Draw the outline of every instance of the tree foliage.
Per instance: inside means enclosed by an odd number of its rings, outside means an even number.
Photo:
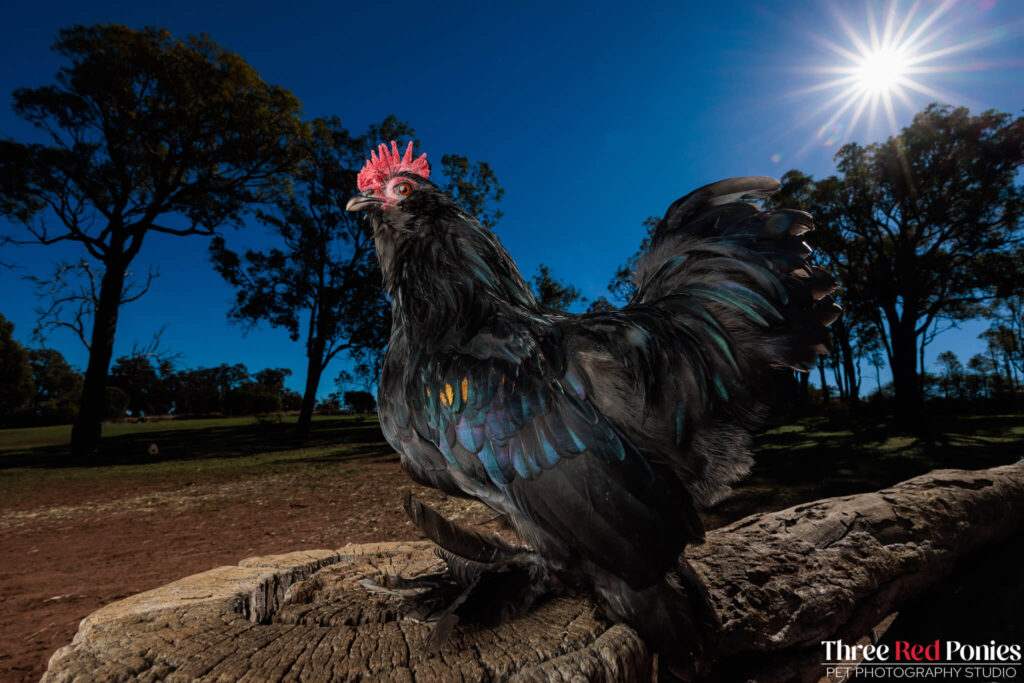
[[[609,283],[608,289],[613,298],[609,300],[602,298],[595,302],[596,306],[591,308],[599,310],[610,308],[613,304],[623,305],[631,300],[636,291],[632,275],[639,259],[649,248],[654,231],[660,218],[656,216],[650,216],[643,221],[644,235],[636,252],[624,263],[618,268]]]
[[[819,372],[824,400],[829,400],[827,372],[831,372],[841,400],[849,401],[854,405],[858,402],[862,377],[860,370],[862,360],[870,360],[871,354],[878,350],[877,331],[870,321],[872,308],[861,291],[870,279],[865,267],[863,255],[856,253],[857,245],[849,243],[836,227],[832,214],[832,194],[835,190],[837,179],[832,177],[816,183],[812,177],[797,170],[792,170],[783,175],[781,187],[763,203],[767,209],[784,208],[797,209],[813,214],[816,229],[808,238],[815,251],[813,258],[815,264],[833,273],[843,286],[833,295],[844,310],[843,315],[830,327],[831,353],[819,359]]]
[[[69,365],[63,355],[55,349],[43,348],[28,350],[30,364],[32,368],[36,393],[33,405],[31,423],[36,424],[65,424],[71,422],[77,414],[77,406],[81,393],[83,380],[81,374]]]
[[[818,230],[812,238],[840,272],[846,325],[858,328],[857,335],[864,343],[873,329],[893,371],[895,394],[902,408],[913,409],[923,396],[918,378],[923,369],[924,349],[943,328],[980,315],[993,300],[1016,286],[1014,273],[1022,255],[1024,192],[1015,179],[1024,159],[1024,119],[993,111],[972,116],[967,109],[933,105],[916,115],[912,123],[887,141],[863,146],[852,142],[840,149],[836,157],[838,174],[816,182],[801,173],[788,173],[782,195],[800,198],[813,213]]]
[[[343,396],[344,404],[352,411],[358,413],[370,413],[376,410],[376,401],[374,397],[370,392],[364,391],[346,391]]]
[[[0,315],[0,424],[11,422],[22,412],[27,410],[31,405],[36,393],[28,352],[13,337],[14,325]]]
[[[939,354],[936,359],[936,363],[942,368],[942,374],[939,382],[944,398],[948,399],[952,397],[963,398],[965,381],[964,367],[954,352],[948,350]]]
[[[496,175],[486,162],[471,162],[466,156],[447,154],[441,157],[441,168],[446,181],[441,186],[464,209],[478,218],[484,226],[492,230],[503,216],[503,212],[496,207],[503,197],[504,190],[499,186]]]
[[[107,386],[104,393],[103,414],[104,419],[108,420],[117,421],[124,419],[128,410],[130,402],[130,398],[128,394],[120,388],[113,386]]]
[[[336,118],[313,120],[310,136],[302,148],[302,160],[293,175],[293,192],[276,197],[271,210],[260,210],[256,217],[279,239],[281,246],[262,251],[248,250],[241,256],[228,248],[224,238],[216,238],[210,246],[214,267],[237,291],[230,317],[250,326],[262,320],[287,330],[292,340],[304,340],[307,359],[307,382],[297,430],[304,435],[309,433],[317,388],[324,368],[341,352],[356,356],[386,344],[389,322],[369,227],[344,209],[349,198],[357,192],[356,177],[367,142],[350,134]],[[381,126],[396,137],[411,133],[404,125],[388,120]]]
[[[532,289],[539,303],[543,306],[557,310],[566,311],[576,302],[586,303],[586,298],[582,297],[579,289],[556,278],[552,274],[548,266],[540,264],[531,282]]]
[[[284,89],[267,85],[249,65],[205,36],[176,40],[165,29],[149,28],[139,31],[111,24],[71,27],[60,31],[53,48],[71,63],[58,70],[55,85],[14,91],[14,112],[49,136],[49,144],[0,143],[0,209],[23,229],[6,240],[17,243],[77,242],[97,265],[97,285],[87,314],[92,320],[89,363],[72,440],[74,453],[80,457],[95,450],[119,308],[131,295],[126,292],[129,267],[151,232],[177,236],[209,235],[224,225],[238,224],[241,211],[280,192],[284,184],[281,172],[292,163],[293,139],[302,133],[298,101]]]
[[[119,358],[114,363],[110,372],[109,385],[123,390],[129,398],[128,409],[135,417],[166,414],[170,412],[174,400],[167,381],[173,370],[169,362],[158,362],[155,366],[149,356],[142,354],[135,354]]]

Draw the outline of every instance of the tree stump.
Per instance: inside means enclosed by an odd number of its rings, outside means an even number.
[[[388,573],[410,577],[438,570],[442,566],[428,541],[360,545],[247,559],[233,567],[220,567],[108,605],[84,619],[73,643],[54,653],[43,681],[104,680],[389,680],[650,681],[656,669],[655,658],[631,628],[604,623],[587,597],[565,596],[548,600],[529,614],[494,629],[459,628],[437,653],[429,654],[420,647],[432,626],[401,618],[397,598],[366,590],[358,581]],[[821,677],[822,639],[855,641],[897,609],[955,571],[959,561],[1020,531],[1024,517],[1024,463],[979,471],[939,470],[879,492],[821,500],[774,513],[754,515],[709,533],[706,544],[687,550],[690,561],[707,585],[723,623],[716,659],[698,668],[713,680],[812,681]]]

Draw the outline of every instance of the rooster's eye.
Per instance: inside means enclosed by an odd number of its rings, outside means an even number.
[[[407,196],[411,192],[412,188],[409,183],[401,182],[393,186],[393,192],[401,196]]]

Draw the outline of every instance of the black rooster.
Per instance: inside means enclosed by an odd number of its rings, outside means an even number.
[[[826,348],[826,326],[840,314],[830,295],[837,285],[829,274],[805,263],[810,251],[799,236],[813,228],[808,214],[790,210],[763,212],[750,201],[770,194],[779,184],[766,176],[731,179],[708,185],[671,204],[633,274],[637,293],[623,309],[574,315],[541,307],[498,238],[431,182],[425,155],[413,160],[411,143],[402,156],[394,142],[373,155],[359,176],[360,193],[346,208],[368,212],[392,312],[392,329],[380,383],[379,410],[383,432],[413,479],[451,494],[476,498],[507,517],[528,549],[455,526],[422,504],[406,502],[412,519],[438,544],[462,590],[436,615],[451,625],[459,616],[485,621],[514,613],[553,588],[566,584],[596,593],[612,619],[629,623],[659,651],[697,654],[717,622],[700,582],[680,556],[686,546],[703,540],[703,528],[695,508],[719,500],[751,464],[750,433],[764,424],[778,402],[776,388],[791,369],[807,371]]]

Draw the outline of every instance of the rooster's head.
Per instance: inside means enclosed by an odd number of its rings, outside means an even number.
[[[413,142],[409,142],[404,154],[400,153],[396,142],[392,140],[390,150],[386,144],[380,144],[377,151],[372,152],[363,169],[359,172],[357,182],[360,192],[347,203],[346,210],[351,211],[368,211],[376,226],[383,220],[396,229],[402,229],[405,216],[413,212],[405,209],[407,203],[416,204],[415,198],[440,193],[437,187],[429,181],[430,169],[425,154],[413,160]]]
[[[451,198],[429,180],[430,168],[425,154],[413,159],[413,141],[409,143],[403,155],[393,140],[390,146],[381,143],[358,175],[357,182],[360,193],[349,200],[346,206],[347,211],[365,211],[370,221],[376,246],[384,274],[386,287],[390,284],[396,252],[405,244],[422,236],[424,224],[441,213],[458,210]]]
[[[346,205],[347,211],[365,211],[370,221],[385,288],[396,302],[402,302],[407,316],[425,330],[448,329],[453,321],[478,320],[482,309],[500,305],[532,309],[537,306],[534,298],[512,259],[494,234],[456,204],[452,197],[428,180],[430,171],[425,154],[413,159],[413,142],[409,143],[403,155],[393,140],[390,146],[381,144],[358,174],[359,194],[351,198]],[[469,308],[476,312],[467,317]]]

